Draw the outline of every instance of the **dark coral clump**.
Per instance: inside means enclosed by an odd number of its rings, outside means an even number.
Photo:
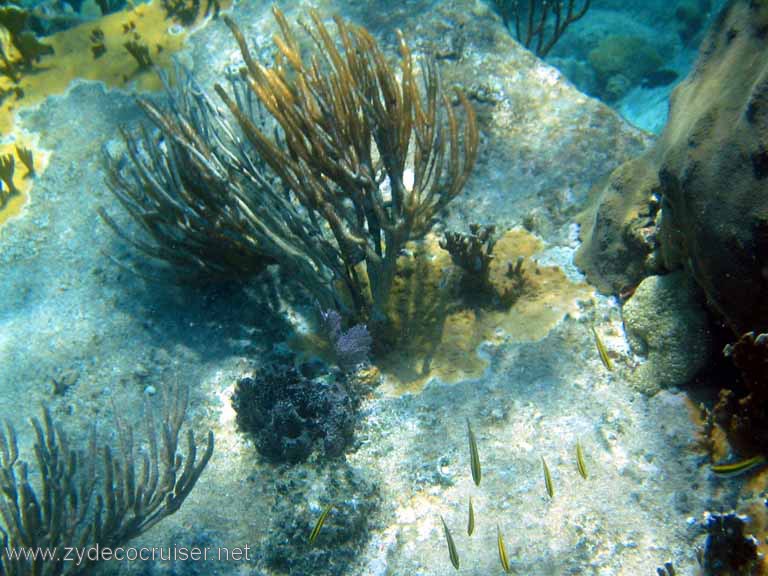
[[[333,574],[356,573],[352,567],[359,561],[361,549],[368,539],[371,528],[376,528],[375,523],[382,499],[377,481],[361,470],[350,467],[348,463],[340,463],[318,471],[317,483],[309,488],[305,476],[306,472],[297,467],[286,470],[275,482],[275,499],[266,537],[261,547],[260,553],[269,567],[282,574],[318,574],[318,566],[334,567],[322,573]],[[315,544],[308,543],[309,536],[322,510],[329,504],[333,504]],[[323,495],[318,497],[314,493],[318,485],[323,486]]]
[[[343,377],[332,374],[319,362],[301,364],[298,368],[294,363],[295,357],[291,352],[274,352],[258,373],[239,379],[232,401],[237,414],[237,423],[240,430],[252,436],[261,455],[273,462],[289,462],[294,463],[306,460],[315,450],[322,450],[325,456],[331,458],[341,456],[352,440],[356,418],[357,403],[345,388]]]
[[[447,232],[440,242],[440,247],[449,252],[453,263],[462,271],[457,287],[458,295],[464,303],[474,308],[483,308],[508,309],[520,298],[526,286],[526,279],[523,267],[524,257],[519,257],[514,264],[509,261],[501,283],[497,275],[494,281],[490,270],[494,259],[493,251],[496,243],[495,226],[481,226],[477,224],[470,224],[470,233]]]
[[[440,247],[449,252],[454,265],[460,268],[462,272],[460,287],[462,293],[480,298],[493,294],[493,287],[490,280],[490,269],[493,258],[493,251],[496,240],[495,235],[495,226],[483,226],[473,223],[470,227],[470,233],[447,232],[440,241]]]
[[[768,442],[768,333],[755,336],[754,332],[748,332],[733,344],[726,346],[724,353],[731,358],[741,374],[741,382],[732,389],[721,389],[719,401],[714,409],[714,417],[727,434],[730,441],[738,452],[746,454],[753,453],[764,449]]]
[[[708,576],[740,575],[747,576],[757,573],[759,561],[758,548],[758,541],[752,536],[746,535],[745,531],[748,519],[735,513],[723,514],[711,514],[707,513],[704,526],[708,534],[702,558],[703,575]]]

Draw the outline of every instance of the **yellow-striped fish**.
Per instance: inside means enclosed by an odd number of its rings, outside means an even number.
[[[498,551],[500,562],[505,573],[510,573],[510,566],[504,543],[502,534],[499,526],[497,523],[497,543]]]
[[[582,446],[578,440],[576,443],[576,456],[577,468],[579,473],[583,479],[587,479],[588,475],[585,464],[584,459]]]
[[[546,490],[550,498],[554,498],[554,491],[553,484],[550,472],[545,460],[543,456],[541,458],[542,462],[544,475],[545,483]]]
[[[482,475],[478,449],[475,436],[473,432],[468,418],[466,419],[469,442],[471,472],[474,483],[478,486],[480,485]]]
[[[728,477],[735,477],[746,473],[768,463],[768,459],[763,454],[747,459],[735,462],[712,465],[711,468],[712,472],[718,476],[727,478]]]
[[[440,518],[443,524],[444,532],[448,547],[450,560],[453,566],[458,571],[460,567],[460,562],[457,550],[453,539],[447,524],[441,514]]]
[[[613,371],[613,364],[608,354],[604,344],[601,338],[596,329],[592,326],[591,328],[594,336],[597,349],[601,360],[603,364],[608,371]]]
[[[475,521],[473,505],[471,496],[469,496],[468,522],[467,529],[468,536],[471,536],[473,534],[475,526]]]
[[[328,515],[333,507],[333,503],[328,504],[321,514],[316,523],[309,537],[309,545],[313,545],[318,536],[323,525]]]

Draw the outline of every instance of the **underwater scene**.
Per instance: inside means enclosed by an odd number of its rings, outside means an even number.
[[[465,575],[726,576],[767,574],[768,541],[768,0],[756,0],[0,0],[0,576],[428,576]]]

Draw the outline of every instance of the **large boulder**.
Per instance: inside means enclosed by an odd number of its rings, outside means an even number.
[[[672,95],[669,121],[659,141],[646,155],[616,169],[600,192],[594,210],[583,218],[583,243],[578,260],[593,282],[604,290],[618,292],[662,268],[669,270],[685,268],[704,291],[710,304],[736,333],[768,329],[768,133],[768,2],[733,1],[723,10],[702,46],[696,67]]]

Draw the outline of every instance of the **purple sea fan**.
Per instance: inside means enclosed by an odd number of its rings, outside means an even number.
[[[336,359],[341,369],[346,372],[354,369],[357,365],[368,362],[371,348],[373,340],[365,324],[357,324],[345,332],[341,333],[333,344],[335,353]]]
[[[332,346],[336,362],[345,373],[354,370],[360,363],[368,363],[372,344],[372,338],[365,324],[358,324],[346,331],[342,331],[340,314],[336,310],[330,309],[325,311],[320,311],[322,327]]]

